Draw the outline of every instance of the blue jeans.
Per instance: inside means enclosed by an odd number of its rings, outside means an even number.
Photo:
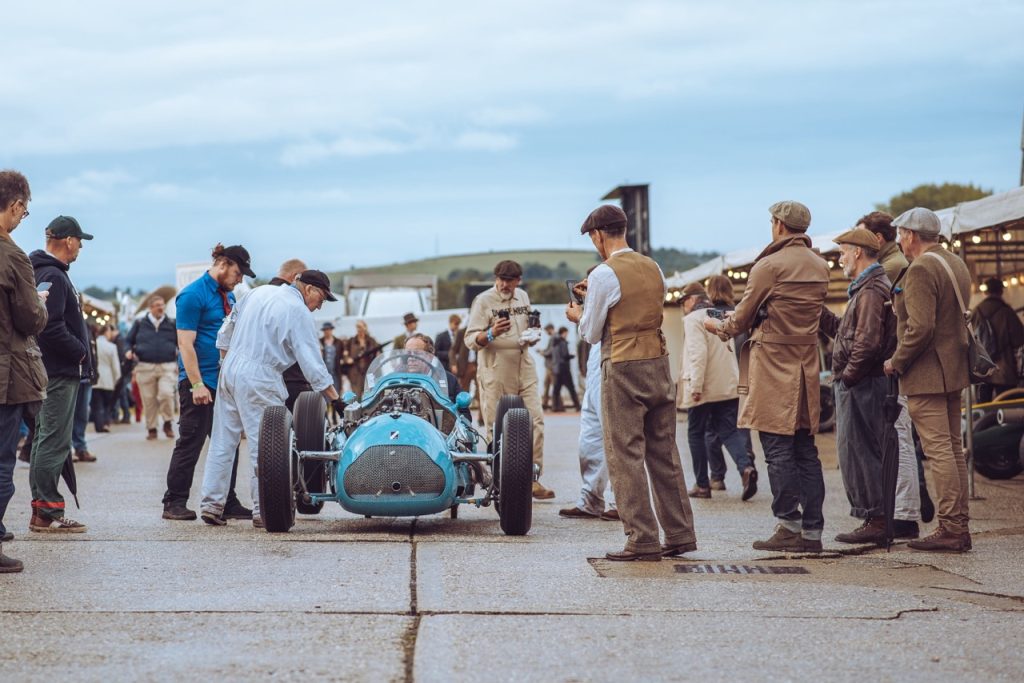
[[[765,457],[773,499],[772,506],[773,513],[783,527],[792,532],[801,532],[803,537],[809,540],[820,540],[824,522],[822,511],[825,489],[820,461],[813,437],[807,429],[800,429],[793,436],[760,432],[760,438]]]
[[[737,428],[738,398],[729,400],[706,403],[688,408],[688,441],[697,487],[708,488],[710,484],[708,474],[708,450],[707,433],[713,431],[729,452],[741,473],[753,465],[747,453],[746,440]]]
[[[7,530],[3,523],[3,519],[9,503],[15,491],[13,479],[13,473],[16,462],[16,455],[25,404],[15,405],[0,405],[0,534],[4,534]]]
[[[79,387],[77,399],[74,415],[74,423],[72,433],[72,444],[75,451],[87,451],[88,447],[85,435],[86,428],[89,420],[91,402],[92,388],[91,384],[87,382],[82,382]]]

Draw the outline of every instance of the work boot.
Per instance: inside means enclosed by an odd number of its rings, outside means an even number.
[[[85,525],[66,517],[56,518],[52,518],[37,514],[33,511],[29,526],[30,532],[49,533],[83,533],[87,531],[87,527]]]
[[[613,561],[659,561],[663,558],[661,550],[648,553],[639,553],[626,549],[619,551],[606,553],[606,559]]]
[[[918,522],[907,520],[894,520],[894,538],[901,539],[915,539],[919,537],[919,527]]]
[[[554,491],[545,487],[538,481],[534,481],[532,484],[532,495],[534,499],[541,500],[553,499],[555,495]]]
[[[74,459],[81,462],[94,462],[98,459],[87,450],[83,449],[76,449],[74,452]]]
[[[753,497],[757,492],[758,471],[752,466],[745,468],[742,474],[742,479],[743,489],[741,499],[746,501]]]
[[[2,551],[2,544],[0,544],[0,573],[15,573],[23,571],[23,563],[19,560],[5,555]]]
[[[661,549],[661,555],[664,557],[676,557],[688,552],[692,552],[697,550],[697,544],[695,542],[681,544],[671,545],[662,544]]]
[[[929,535],[921,539],[908,542],[908,547],[916,550],[929,551],[964,552],[972,549],[971,537],[969,533],[958,534],[947,530],[940,525]]]
[[[226,520],[232,519],[241,520],[250,520],[253,518],[253,514],[252,510],[247,508],[237,501],[233,504],[229,503],[226,507],[222,516]]]
[[[173,431],[172,426],[170,421],[165,421],[163,425],[163,432],[167,438],[175,438],[175,435]]]
[[[156,440],[158,437],[157,431],[154,427],[154,429],[149,429],[147,432],[147,440]]]
[[[723,491],[727,490],[726,485],[723,479],[710,478],[710,489],[713,491]]]
[[[710,488],[706,488],[695,485],[688,491],[689,498],[693,498],[710,499],[712,496]]]
[[[778,525],[773,535],[769,539],[762,541],[755,541],[752,545],[753,549],[762,550],[800,552],[809,551],[805,541],[799,532],[790,531],[781,525]],[[820,540],[818,544],[820,550]]]
[[[584,510],[575,506],[564,508],[559,510],[559,516],[568,518],[583,519],[599,519],[602,514],[595,514]]]
[[[187,508],[185,504],[170,504],[165,506],[162,516],[163,519],[181,521],[188,521],[197,519],[196,512]]]
[[[853,531],[839,534],[835,537],[835,541],[843,543],[854,544],[871,544],[884,545],[886,542],[886,526],[884,517],[873,517],[864,521],[862,525]]]

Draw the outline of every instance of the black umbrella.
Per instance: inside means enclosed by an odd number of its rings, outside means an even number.
[[[886,550],[890,548],[895,534],[894,523],[895,501],[895,495],[899,465],[899,438],[895,427],[895,423],[901,413],[902,407],[899,403],[898,379],[894,374],[888,377],[888,391],[883,404],[883,415],[884,419],[882,441],[882,481],[883,505],[886,527]]]
[[[71,452],[70,451],[62,467],[61,476],[64,480],[76,504],[76,508],[81,509],[77,497],[77,480]]]

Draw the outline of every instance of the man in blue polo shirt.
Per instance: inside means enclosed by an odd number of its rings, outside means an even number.
[[[179,433],[168,469],[167,488],[163,498],[163,518],[173,520],[196,520],[197,514],[187,506],[196,466],[204,444],[211,432],[221,353],[216,348],[217,333],[235,301],[232,291],[245,274],[254,278],[248,251],[240,245],[225,247],[219,243],[212,252],[213,263],[210,269],[200,278],[182,289],[176,297],[177,333],[179,356],[179,392],[180,408]],[[227,519],[251,519],[253,512],[240,503],[234,491],[237,466],[237,453],[223,516]]]

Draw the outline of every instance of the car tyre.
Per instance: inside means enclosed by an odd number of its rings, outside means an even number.
[[[493,453],[495,458],[492,466],[492,477],[495,488],[500,489],[500,444],[503,431],[503,425],[504,415],[511,409],[521,409],[525,410],[525,404],[521,396],[509,394],[501,397],[497,408],[495,421],[492,432],[491,452]]]
[[[509,408],[503,418],[501,441],[499,443],[499,464],[501,483],[499,498],[501,505],[499,511],[500,525],[506,535],[525,535],[531,528],[532,516],[533,451],[532,444],[532,422],[528,411],[524,408]]]
[[[325,449],[326,425],[326,404],[321,394],[311,391],[300,393],[294,405],[293,427],[296,439],[296,449],[300,451],[320,451]],[[301,462],[302,475],[307,491],[322,493],[327,491],[327,463],[322,461]],[[302,502],[301,490],[297,486],[296,495],[296,508],[300,514],[315,515],[322,511],[323,501],[313,504]]]
[[[257,460],[260,512],[266,531],[273,533],[287,532],[294,525],[295,515],[294,479],[295,475],[294,459],[291,450],[290,428],[287,409],[283,406],[271,406],[266,408],[261,419]]]

